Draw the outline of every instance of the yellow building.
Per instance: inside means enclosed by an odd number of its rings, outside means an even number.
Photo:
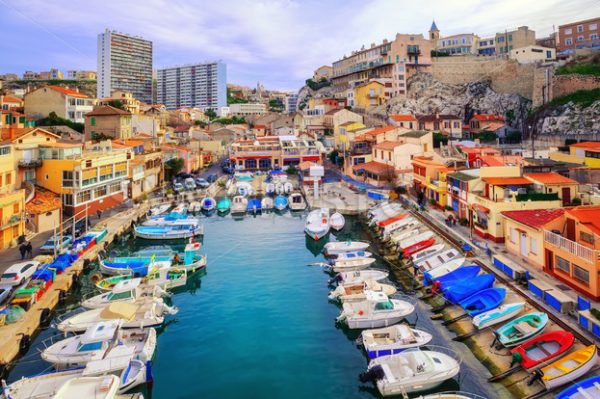
[[[576,181],[554,172],[548,172],[544,173],[531,173],[523,175],[534,183],[536,191],[549,194],[552,193],[557,193],[560,200],[562,200],[563,205],[570,205],[573,199],[578,197],[578,191],[579,183]]]
[[[588,141],[590,142],[582,142],[570,145],[569,148],[569,152],[556,151],[549,154],[549,158],[555,161],[561,162],[565,162],[583,165],[592,168],[600,168],[600,142]]]
[[[16,175],[15,166],[14,149],[10,142],[3,140],[0,146],[0,249],[7,248],[16,245],[17,238],[24,233],[25,225],[24,213],[25,205],[25,190],[17,189],[16,184]]]
[[[377,81],[371,81],[357,86],[352,90],[352,95],[349,99],[348,106],[365,109],[381,105],[385,102],[385,85]]]
[[[416,191],[424,191],[425,198],[430,201],[434,201],[437,206],[444,208],[447,204],[447,186],[446,177],[448,172],[453,170],[441,163],[435,161],[432,156],[415,156],[412,161],[413,169],[413,186]]]
[[[114,140],[112,144],[112,148],[118,148],[127,149],[133,153],[134,157],[129,164],[128,176],[130,180],[128,191],[128,197],[132,199],[138,199],[144,195],[150,193],[162,185],[163,177],[163,155],[162,151],[148,140],[139,140],[131,139],[129,140]]]

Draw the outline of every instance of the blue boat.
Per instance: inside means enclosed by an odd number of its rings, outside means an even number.
[[[260,213],[262,208],[261,201],[260,199],[253,198],[248,200],[247,211],[250,213]]]
[[[559,393],[556,397],[556,399],[575,399],[596,398],[600,398],[600,376],[594,376],[578,382],[576,382],[568,388]]]
[[[501,305],[506,295],[506,288],[488,288],[476,293],[473,295],[459,302],[459,305],[472,317],[484,312],[494,309]]]
[[[134,233],[136,237],[141,238],[155,240],[184,239],[190,238],[199,235],[203,235],[203,226],[195,224],[178,224],[180,225],[166,226],[134,226]]]
[[[467,266],[463,266],[453,271],[439,277],[435,278],[428,283],[438,282],[442,288],[447,288],[456,283],[466,280],[471,279],[477,276],[481,270],[481,267],[477,265],[471,265]]]
[[[202,211],[209,212],[215,209],[216,205],[217,205],[215,199],[211,197],[206,197],[202,199],[201,204]]]
[[[286,196],[282,195],[279,195],[275,197],[274,204],[275,209],[281,211],[285,210],[288,206],[288,200]]]
[[[455,304],[482,290],[493,287],[495,276],[492,274],[483,274],[468,280],[459,282],[443,290],[444,295],[449,302]]]

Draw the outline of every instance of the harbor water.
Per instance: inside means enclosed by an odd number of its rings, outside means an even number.
[[[143,391],[147,398],[161,399],[190,398],[370,398],[379,397],[374,386],[359,383],[358,375],[366,369],[367,361],[363,351],[355,345],[359,333],[336,326],[335,319],[340,313],[339,306],[327,300],[329,275],[321,268],[306,265],[324,260],[321,251],[327,240],[365,239],[366,235],[357,218],[348,218],[345,230],[318,242],[306,237],[303,232],[305,214],[272,213],[240,218],[212,216],[203,218],[205,229],[202,251],[208,255],[207,273],[189,287],[170,298],[179,311],[159,331],[158,343],[153,365],[154,382],[152,388]],[[454,380],[447,381],[435,391],[460,390],[478,394],[486,398],[510,398],[500,385],[486,382],[488,373],[463,344],[451,341],[453,335],[438,321],[431,321],[428,306],[409,295],[401,298],[416,303],[416,312],[407,318],[409,322],[435,335],[431,344],[448,347],[458,352],[462,359],[461,372]],[[33,340],[31,348],[9,375],[9,381],[41,372],[48,367],[37,354],[43,340],[57,333],[52,325]],[[122,255],[152,245],[166,243],[129,239],[125,236],[109,249]],[[183,243],[173,243],[172,247],[183,250]],[[385,263],[378,260],[375,267],[386,268]],[[78,298],[71,300],[73,306]]]

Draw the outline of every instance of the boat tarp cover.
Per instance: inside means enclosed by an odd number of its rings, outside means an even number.
[[[121,303],[110,303],[107,307],[103,309],[100,315],[103,319],[120,319],[131,320],[135,317],[136,311],[136,306],[126,303],[119,302]]]

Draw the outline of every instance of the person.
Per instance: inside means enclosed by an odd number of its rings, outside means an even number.
[[[102,212],[99,208],[96,212],[98,219],[101,219],[102,213]]]
[[[173,265],[178,265],[180,262],[180,258],[178,253],[176,253],[173,259]]]
[[[32,256],[32,249],[33,251],[32,245],[30,240],[28,243],[27,241],[26,249],[27,255],[31,260]]]
[[[27,250],[25,242],[23,242],[19,247],[19,251],[21,255],[21,260],[24,260]]]

